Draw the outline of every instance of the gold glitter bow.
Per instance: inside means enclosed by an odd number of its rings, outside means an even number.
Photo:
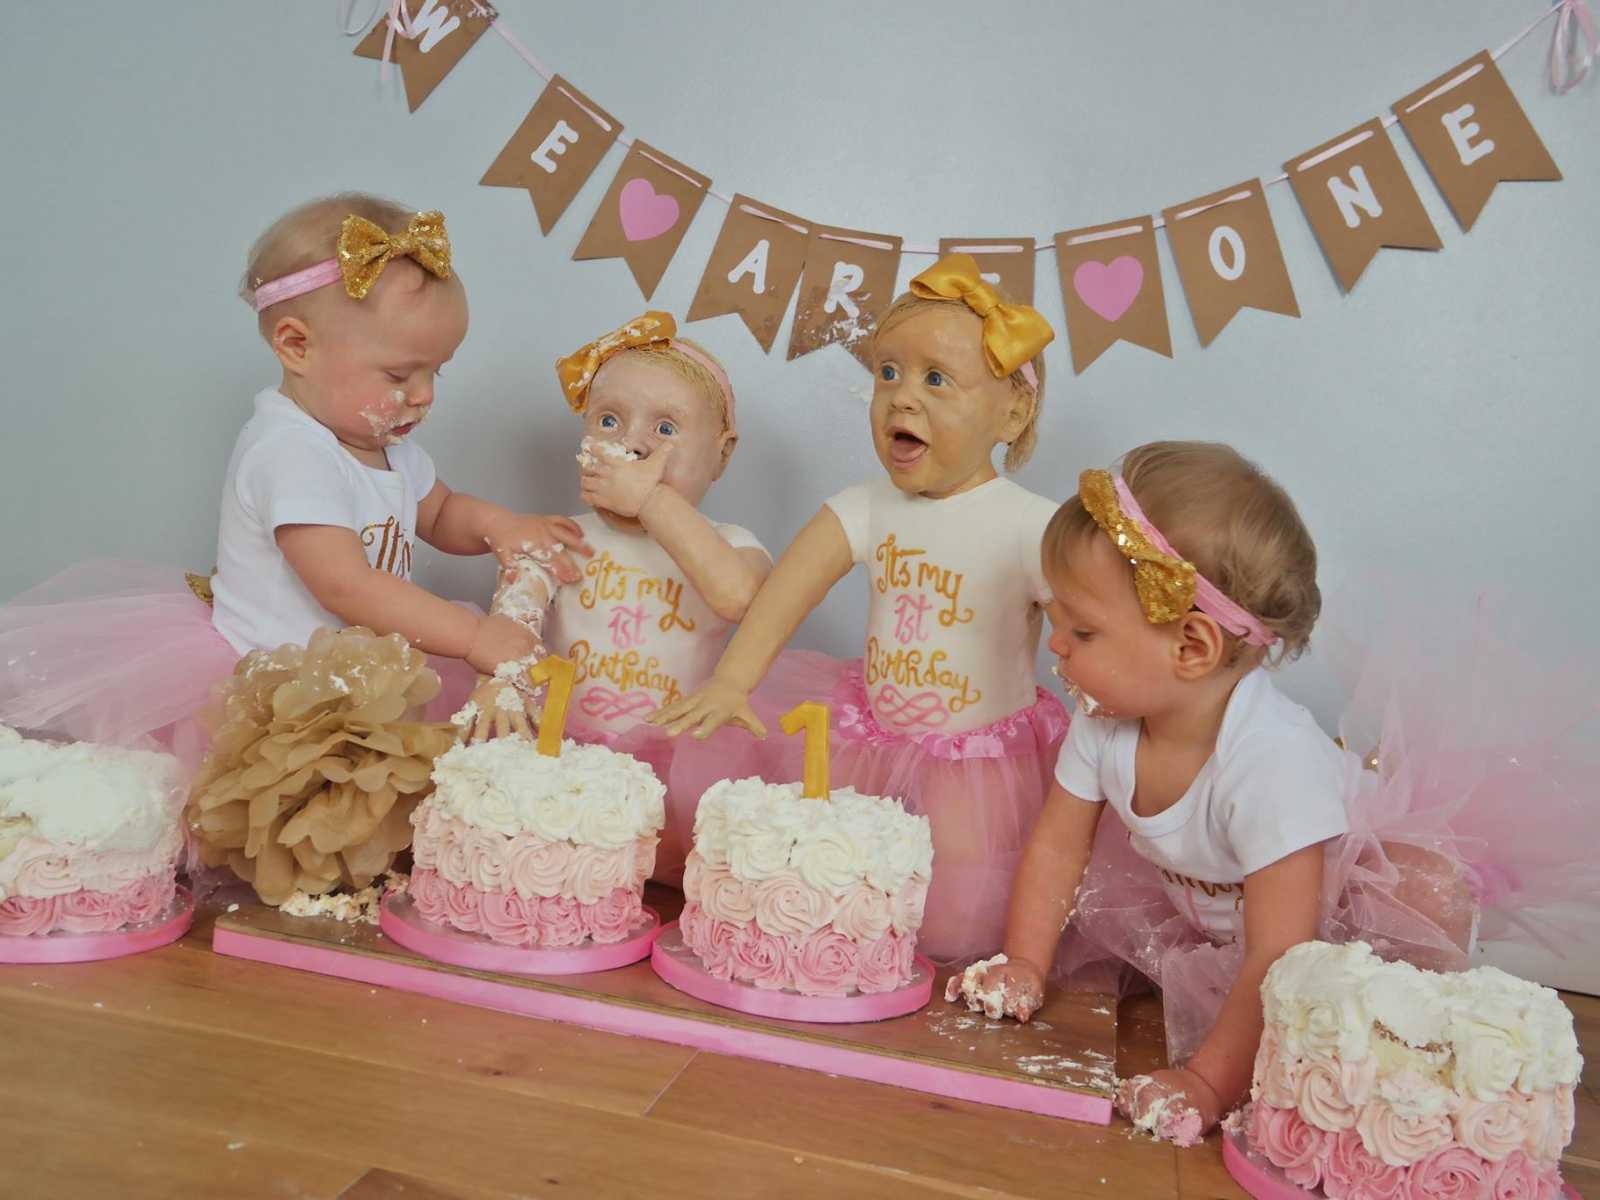
[[[1081,473],[1078,495],[1085,509],[1112,540],[1117,549],[1133,566],[1136,593],[1148,621],[1153,624],[1162,624],[1179,619],[1194,607],[1198,572],[1194,564],[1165,553],[1154,545],[1141,527],[1122,510],[1112,474],[1104,470],[1092,469]]]
[[[449,279],[451,274],[451,249],[442,213],[430,211],[414,214],[403,233],[390,234],[372,221],[354,214],[344,219],[337,247],[337,258],[347,294],[356,301],[364,299],[379,277],[390,259],[398,255],[411,257],[422,267],[440,279]]]
[[[1054,338],[1053,329],[1037,310],[1029,306],[1004,303],[992,287],[982,279],[977,262],[970,254],[949,254],[911,280],[910,289],[915,295],[927,299],[961,300],[983,321],[982,343],[990,370],[998,377],[1008,376],[1038,355]]]
[[[556,371],[569,405],[575,413],[583,413],[587,407],[589,389],[600,368],[609,358],[626,349],[667,344],[676,336],[676,322],[670,313],[651,310],[556,361]]]

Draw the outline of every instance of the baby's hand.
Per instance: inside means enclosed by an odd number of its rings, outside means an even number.
[[[1037,966],[1024,960],[1011,960],[1002,954],[973,964],[960,974],[951,976],[947,983],[945,997],[948,1002],[964,1001],[971,1012],[983,1012],[991,1021],[1010,1016],[1025,1024],[1042,1004],[1044,992],[1044,974]]]
[[[1115,1100],[1118,1110],[1130,1120],[1136,1129],[1149,1133],[1157,1140],[1187,1148],[1198,1144],[1204,1134],[1216,1125],[1221,1116],[1220,1103],[1215,1092],[1201,1076],[1184,1068],[1157,1071],[1152,1075],[1141,1075],[1118,1082]]]
[[[480,621],[472,643],[464,657],[466,661],[483,675],[492,675],[501,663],[527,660],[543,649],[539,637],[528,627],[509,616],[491,613]]]
[[[571,556],[573,552],[587,556],[593,553],[577,523],[568,517],[510,514],[485,534],[485,541],[503,567],[512,567],[518,558],[532,558],[549,569],[560,582],[572,583],[580,579],[581,573]]]
[[[659,709],[645,717],[648,723],[665,727],[670,735],[675,736],[693,728],[695,738],[703,740],[723,725],[731,722],[742,726],[758,738],[767,737],[766,728],[749,704],[749,694],[743,689],[712,676],[699,690],[687,697]]]
[[[583,466],[580,479],[580,494],[584,502],[597,509],[603,509],[625,518],[638,518],[651,493],[662,482],[668,459],[673,449],[672,444],[665,444],[646,457],[635,461],[611,457],[591,456],[591,462]]]
[[[494,738],[516,735],[533,738],[538,717],[537,706],[528,695],[506,680],[480,674],[477,686],[462,709],[452,716],[451,721],[458,728],[461,742],[475,744]]]

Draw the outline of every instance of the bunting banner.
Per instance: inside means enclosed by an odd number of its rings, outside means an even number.
[[[1054,252],[1073,370],[1080,375],[1120,341],[1173,357],[1155,230],[1164,229],[1200,345],[1208,348],[1245,308],[1299,319],[1300,308],[1265,192],[1287,181],[1342,291],[1351,291],[1382,248],[1441,250],[1443,243],[1398,154],[1388,128],[1398,123],[1463,232],[1472,231],[1497,184],[1510,181],[1558,181],[1563,177],[1496,63],[1547,21],[1556,22],[1548,66],[1551,91],[1566,95],[1587,75],[1600,43],[1586,0],[1559,0],[1502,46],[1477,53],[1394,103],[1387,116],[1375,117],[1283,163],[1282,175],[1246,181],[1144,216],[1068,230],[1040,243],[1030,235],[941,237],[935,245],[902,242],[900,235],[813,222],[746,195],[717,192],[706,175],[627,135],[622,122],[535,56],[484,0],[383,0],[375,25],[340,23],[344,33],[361,38],[354,53],[400,69],[408,108],[414,112],[483,35],[491,30],[547,82],[541,94],[480,179],[483,185],[527,190],[542,233],[549,235],[615,144],[627,151],[572,255],[575,260],[622,258],[649,301],[708,195],[728,208],[687,313],[687,322],[736,314],[765,352],[770,352],[797,291],[786,355],[791,360],[838,343],[862,360],[872,325],[893,299],[903,256],[972,253],[984,278],[1012,302],[1036,304],[1037,255]]]

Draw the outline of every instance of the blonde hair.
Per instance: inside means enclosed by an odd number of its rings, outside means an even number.
[[[1009,379],[1013,392],[1027,398],[1031,405],[1029,419],[1015,439],[1007,445],[1003,466],[1009,473],[1018,470],[1030,459],[1037,442],[1037,425],[1045,389],[1045,362],[1042,352],[1031,361],[1037,380],[1037,388],[1029,386],[1020,369],[1011,373]],[[876,361],[878,339],[895,327],[919,313],[934,307],[964,302],[938,298],[925,298],[908,291],[898,296],[878,319],[872,332],[869,347],[871,360]],[[1011,302],[1004,293],[995,289],[1003,302]]]
[[[648,356],[653,365],[659,365],[696,386],[721,417],[725,433],[733,427],[726,396],[720,383],[706,366],[676,348],[674,344],[686,345],[716,364],[726,374],[726,370],[721,361],[701,344],[686,338],[675,336],[672,344],[660,343],[654,345],[630,347],[613,355],[612,360],[634,355]]]
[[[1251,612],[1281,639],[1269,656],[1274,663],[1295,659],[1306,649],[1321,607],[1315,546],[1291,499],[1279,484],[1229,446],[1216,443],[1171,441],[1146,444],[1126,454],[1120,472],[1145,514],[1176,550],[1227,596]],[[1060,571],[1084,536],[1103,536],[1077,495],[1062,504],[1046,528],[1041,553],[1047,571]],[[1249,646],[1229,634],[1231,666]]]
[[[416,210],[379,196],[358,192],[343,192],[303,203],[274,221],[252,244],[238,292],[241,298],[254,309],[256,289],[265,283],[335,257],[343,220],[350,215],[362,216],[392,234],[404,231]],[[286,309],[277,304],[260,316],[263,335]]]

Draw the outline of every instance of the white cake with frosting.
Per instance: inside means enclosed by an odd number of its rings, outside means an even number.
[[[171,908],[176,884],[176,865],[182,849],[182,778],[177,760],[168,754],[85,743],[57,743],[27,739],[0,725],[0,936],[110,932],[158,918]]]
[[[932,866],[933,847],[927,818],[908,814],[896,800],[837,788],[827,800],[803,797],[800,783],[774,784],[750,778],[716,783],[700,798],[684,880],[686,905],[679,923],[683,939],[713,977],[825,997],[896,990],[910,981]]]
[[[1582,1069],[1570,1011],[1553,991],[1490,967],[1441,975],[1378,958],[1364,942],[1342,945],[1314,942],[1294,947],[1271,968],[1262,986],[1265,1028],[1256,1060],[1247,1128],[1250,1145],[1300,1186],[1334,1197],[1357,1194],[1414,1197],[1439,1195],[1552,1196],[1559,1194],[1558,1160],[1573,1131],[1573,1090]]]
[[[554,948],[621,940],[640,924],[643,885],[653,869],[659,832],[664,824],[664,787],[645,763],[605,747],[566,741],[559,756],[545,756],[526,737],[506,737],[451,748],[434,763],[435,792],[412,813],[414,869],[408,892],[422,917],[511,946]]]

